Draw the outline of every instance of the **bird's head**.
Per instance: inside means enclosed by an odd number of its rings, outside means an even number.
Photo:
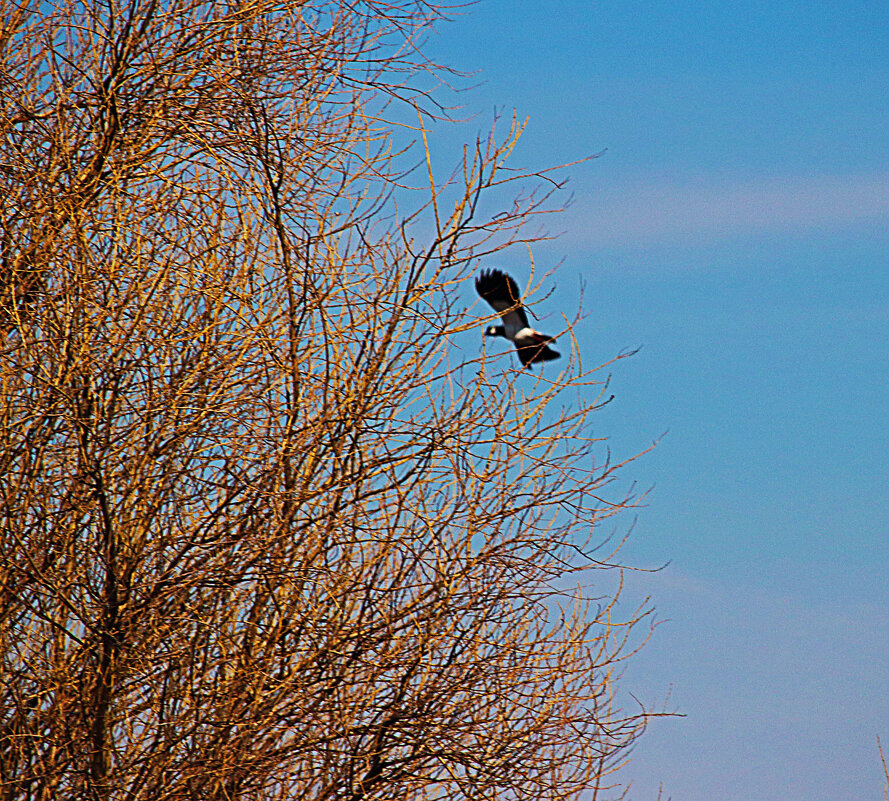
[[[504,326],[490,326],[485,329],[485,336],[496,336],[505,337],[505,330]]]

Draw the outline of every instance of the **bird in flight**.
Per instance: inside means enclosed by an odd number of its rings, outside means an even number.
[[[482,271],[475,281],[476,290],[481,297],[490,304],[500,316],[503,324],[499,326],[490,326],[485,331],[485,336],[502,336],[513,342],[523,366],[555,359],[561,355],[547,346],[554,338],[543,334],[530,327],[526,313],[521,303],[517,284],[512,277],[497,269],[491,269]]]

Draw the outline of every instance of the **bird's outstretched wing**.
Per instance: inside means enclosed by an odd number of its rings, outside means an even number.
[[[494,308],[500,315],[507,330],[514,333],[528,326],[528,318],[522,306],[518,286],[512,277],[497,269],[483,270],[476,279],[475,284],[478,294]]]
[[[514,343],[520,360],[523,366],[553,360],[559,358],[559,353],[548,347],[548,343],[553,342],[553,338],[537,332],[530,333],[516,338]]]

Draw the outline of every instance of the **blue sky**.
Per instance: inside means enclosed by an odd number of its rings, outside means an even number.
[[[632,801],[655,800],[659,782],[674,801],[833,801],[884,798],[876,735],[889,745],[889,139],[889,4],[881,2],[566,2],[552,4],[481,0],[441,27],[429,45],[436,59],[473,74],[477,87],[459,96],[469,120],[456,131],[436,128],[434,145],[443,160],[456,159],[459,143],[486,129],[496,108],[531,118],[514,162],[540,168],[607,150],[604,156],[568,170],[575,202],[555,225],[565,235],[534,250],[538,272],[560,263],[547,307],[574,309],[578,281],[585,280],[587,317],[576,329],[586,363],[603,362],[622,349],[642,345],[640,353],[614,369],[615,402],[599,414],[598,424],[619,456],[638,451],[668,431],[654,452],[629,466],[626,477],[652,488],[625,556],[643,567],[671,562],[665,571],[633,577],[631,595],[651,594],[664,625],[626,673],[625,681],[637,696],[655,704],[671,692],[670,706],[686,717],[655,721],[626,773]],[[497,261],[523,281],[528,275],[527,256],[516,251]]]

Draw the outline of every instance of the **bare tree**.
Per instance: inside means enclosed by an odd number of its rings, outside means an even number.
[[[2,35],[0,343],[0,605],[0,781],[6,799],[559,799],[603,792],[646,720],[642,711],[620,712],[613,681],[641,611],[618,618],[615,598],[589,599],[572,575],[611,566],[611,558],[592,553],[603,521],[632,502],[606,491],[620,465],[602,462],[589,425],[603,386],[573,358],[542,375],[513,370],[502,358],[458,351],[453,338],[481,321],[465,309],[469,276],[489,253],[533,239],[524,226],[548,207],[554,179],[504,168],[520,126],[469,147],[453,179],[439,187],[424,142],[436,106],[410,82],[435,72],[417,49],[421,35],[443,12],[422,2],[109,0],[103,3],[5,3]],[[512,182],[516,201],[482,218],[480,198]],[[392,120],[414,111],[416,144],[402,153]],[[415,187],[403,167],[411,157],[421,164]]]

